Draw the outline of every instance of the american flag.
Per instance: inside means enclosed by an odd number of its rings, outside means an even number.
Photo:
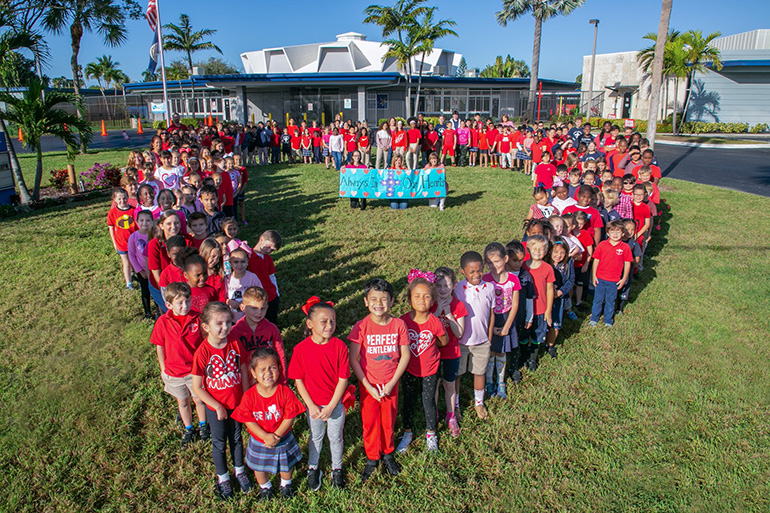
[[[150,28],[154,31],[156,31],[157,25],[158,16],[157,5],[157,0],[149,0],[148,5],[145,16],[149,24]]]

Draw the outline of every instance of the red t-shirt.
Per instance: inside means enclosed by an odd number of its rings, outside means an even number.
[[[480,131],[477,129],[470,129],[471,133],[471,147],[476,148],[480,147],[479,146],[479,139]]]
[[[158,238],[153,238],[148,242],[147,249],[147,269],[150,271],[157,270],[161,272],[168,266],[171,265],[171,260],[164,245]],[[160,288],[154,278],[151,271],[149,274],[149,283],[156,288]]]
[[[229,136],[224,136],[219,139],[222,141],[224,148],[225,153],[232,153],[234,148],[234,138]]]
[[[318,128],[311,128],[312,146],[315,147],[319,147],[321,146],[322,138],[322,133],[320,129]]]
[[[229,206],[233,205],[233,185],[229,173],[224,171],[220,171],[220,173],[222,180],[218,189],[218,201],[221,206]]]
[[[392,135],[392,148],[406,148],[407,144],[407,135],[406,131],[402,130],[396,130]]]
[[[206,281],[206,284],[212,287],[216,290],[219,295],[219,301],[226,302],[226,290],[224,284],[224,279],[222,275],[218,274],[209,274]]]
[[[627,153],[621,153],[614,149],[614,153],[611,158],[612,163],[613,175],[615,177],[622,177],[626,174],[625,170],[620,167],[619,165]]]
[[[392,379],[398,366],[400,355],[400,346],[406,346],[410,343],[406,326],[402,320],[397,318],[391,318],[387,325],[381,326],[373,321],[368,316],[355,324],[348,338],[352,343],[361,345],[360,364],[365,376],[371,384],[386,384]]]
[[[651,218],[651,212],[649,206],[644,203],[637,205],[632,202],[633,220],[635,221],[636,227],[637,232],[645,225],[645,220]]]
[[[193,357],[192,375],[203,377],[202,386],[218,402],[227,410],[233,410],[239,403],[243,395],[242,382],[247,377],[241,375],[240,365],[245,363],[245,351],[239,341],[229,337],[224,347],[218,349],[213,347],[207,340],[200,344]]]
[[[436,339],[446,333],[440,320],[435,316],[431,314],[425,323],[419,324],[413,320],[409,312],[399,317],[406,325],[409,338],[410,359],[406,370],[412,375],[418,377],[433,376],[438,370],[440,359],[440,354]]]
[[[370,144],[369,143],[369,137],[367,136],[361,136],[358,141],[358,145],[362,148],[368,148]]]
[[[585,212],[588,218],[588,225],[590,228],[590,232],[593,236],[595,228],[603,228],[604,223],[598,210],[590,206],[584,207],[577,205],[572,205],[567,207],[562,211],[562,215],[581,211]],[[594,241],[595,244],[598,241]]]
[[[542,262],[538,268],[528,268],[529,271],[532,277],[535,291],[534,306],[534,315],[539,315],[544,314],[547,308],[547,298],[546,293],[547,283],[555,283],[555,274],[552,266],[546,262]]]
[[[412,128],[407,131],[408,142],[411,144],[419,142],[422,136],[422,134],[420,130],[416,128]]]
[[[269,397],[262,397],[256,386],[252,386],[243,396],[237,408],[233,411],[231,418],[241,423],[254,422],[262,429],[269,433],[274,433],[285,420],[295,418],[304,412],[305,408],[296,396],[286,385],[278,384],[274,394]],[[265,441],[250,431],[251,436],[261,444]]]
[[[614,247],[608,239],[598,244],[593,254],[593,259],[599,261],[596,273],[596,277],[601,280],[617,282],[622,278],[625,262],[632,262],[633,256],[630,247],[626,243],[621,241]]]
[[[344,134],[344,139],[347,151],[350,152],[357,150],[358,146],[355,135],[353,134]]]
[[[254,250],[249,259],[248,270],[257,275],[262,285],[268,296],[268,301],[275,299],[278,295],[276,285],[270,280],[270,276],[276,273],[274,262],[270,255],[263,255]]]
[[[585,248],[582,254],[580,260],[576,260],[574,264],[576,268],[581,267],[585,264],[589,257],[588,252],[588,248],[594,246],[595,244],[593,237],[593,231],[585,229],[581,230],[577,237],[580,242]]]
[[[193,356],[203,339],[203,333],[200,327],[199,312],[192,310],[185,316],[179,317],[174,315],[173,311],[169,310],[158,318],[153,328],[150,339],[150,343],[164,348],[165,358],[164,362],[166,374],[172,377],[184,377],[190,374],[193,364]]]
[[[490,129],[492,130],[488,130],[486,135],[487,137],[487,141],[490,148],[491,149],[496,142],[497,141],[497,137],[499,133],[496,129]]]
[[[538,143],[533,142],[531,146],[532,159],[534,163],[538,163],[542,162],[542,155],[544,151],[548,150],[547,146],[542,140]]]
[[[556,167],[552,164],[546,164],[540,163],[535,169],[535,174],[536,176],[535,183],[539,185],[541,182],[546,189],[551,189],[553,186],[553,178],[556,173]]]
[[[213,287],[204,283],[204,287],[191,287],[191,309],[197,311],[202,311],[205,306],[210,302],[219,301],[220,293]]]
[[[169,264],[163,271],[162,270],[159,281],[159,286],[163,288],[167,287],[170,283],[179,282],[187,282],[182,269],[173,264]],[[198,311],[202,311],[197,309],[196,309]]]
[[[132,233],[138,229],[134,217],[135,207],[131,206],[125,210],[119,210],[114,204],[107,213],[107,222],[108,226],[112,227],[116,246],[119,251],[127,252],[127,247],[128,239]]]
[[[459,345],[459,340],[449,326],[449,322],[445,315],[437,316],[441,322],[448,337],[448,344],[439,348],[440,359],[452,359],[461,357]],[[465,317],[467,317],[468,313],[464,303],[453,297],[450,305],[450,309],[452,314],[456,320]],[[431,313],[435,313],[438,304],[434,304],[431,308]]]
[[[195,238],[194,236],[190,236],[189,240],[190,244],[190,246],[195,248],[199,250],[203,242],[206,238],[200,239]]]
[[[300,139],[302,149],[303,148],[309,148],[311,144],[311,137],[308,135],[302,135]]]
[[[456,130],[448,128],[443,131],[442,139],[443,137],[443,148],[454,148],[456,141]]]
[[[437,131],[432,130],[425,133],[421,141],[421,151],[432,151],[436,149],[436,144],[439,137]]]
[[[275,349],[279,356],[281,368],[281,376],[280,383],[286,383],[286,362],[285,347],[279,330],[276,325],[266,319],[262,319],[253,330],[251,327],[244,316],[234,324],[229,337],[239,340],[246,352],[246,364],[250,361],[251,354],[257,349],[267,347],[271,347]]]
[[[662,178],[660,167],[652,164],[650,165],[651,173],[651,178]],[[637,180],[639,171],[644,165],[638,165],[632,169],[632,173]]]
[[[479,146],[478,146],[480,150],[487,150],[489,149],[488,138],[488,133],[486,132],[480,132],[479,135]]]
[[[506,153],[510,153],[511,147],[511,136],[504,134],[499,134],[497,137],[497,146],[498,152],[505,154]]]
[[[340,379],[346,379],[350,378],[348,351],[347,347],[343,341],[334,337],[324,344],[317,344],[309,337],[294,347],[288,371],[289,378],[294,380],[301,379],[312,400],[317,406],[322,407],[330,403]]]
[[[290,145],[291,143],[291,148],[295,150],[299,150],[300,149],[301,141],[301,137],[297,135],[292,135]]]

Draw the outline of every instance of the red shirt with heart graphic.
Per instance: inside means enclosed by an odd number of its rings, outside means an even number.
[[[241,382],[245,377],[241,376],[240,364],[245,361],[246,352],[240,342],[234,339],[229,339],[223,348],[216,349],[206,340],[197,349],[193,358],[192,374],[203,378],[202,385],[212,396],[219,403],[227,410],[232,410],[240,403],[243,393]]]
[[[410,312],[400,317],[405,324],[409,338],[409,347],[411,355],[406,371],[417,377],[424,377],[436,374],[440,361],[440,352],[435,340],[446,333],[441,322],[435,315],[430,314],[426,323],[418,323],[413,320]]]
[[[238,407],[233,411],[231,418],[241,423],[254,422],[267,433],[274,433],[284,420],[295,418],[304,412],[305,408],[293,392],[285,385],[278,384],[275,393],[269,397],[263,397],[258,391],[256,386],[252,386],[244,395]],[[250,435],[261,444],[263,440],[250,431]]]
[[[438,316],[448,336],[448,341],[447,345],[439,348],[440,360],[460,358],[461,354],[459,346],[459,338],[454,333],[449,326],[449,322],[445,315]],[[450,309],[453,316],[456,320],[462,318],[467,317],[468,313],[464,303],[453,297],[450,304]],[[435,302],[431,309],[431,313],[435,313],[438,305]]]

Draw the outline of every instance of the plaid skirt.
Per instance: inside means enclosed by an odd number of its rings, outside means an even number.
[[[326,157],[330,156],[330,153],[328,147],[322,149],[322,156]]]
[[[516,153],[516,157],[514,158],[521,160],[531,160],[531,158],[526,151],[517,151]]]
[[[303,157],[311,157],[312,155],[312,150],[308,149],[302,149],[302,153]]]
[[[291,432],[282,438],[276,447],[270,448],[250,437],[246,450],[245,459],[246,464],[254,471],[275,474],[282,472],[288,472],[298,463],[302,460],[302,455],[301,450],[293,434]]]

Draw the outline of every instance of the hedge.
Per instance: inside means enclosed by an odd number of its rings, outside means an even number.
[[[166,121],[164,120],[157,120],[152,123],[152,128],[156,130],[161,130],[167,128]],[[192,125],[193,126],[197,126],[198,120],[197,118],[181,118],[180,123],[188,126]]]

